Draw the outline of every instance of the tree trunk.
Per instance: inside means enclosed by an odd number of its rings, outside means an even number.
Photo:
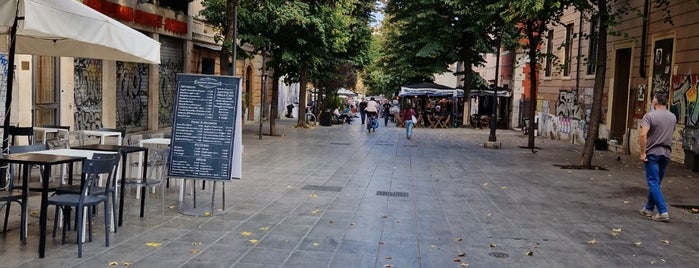
[[[538,70],[537,51],[542,32],[544,32],[538,27],[543,27],[535,21],[527,21],[526,32],[528,36],[529,44],[528,52],[530,63],[530,85],[529,115],[528,138],[528,143],[527,147],[532,149],[535,148],[535,119],[537,95],[538,79]]]
[[[234,23],[234,9],[237,0],[226,0],[226,25],[223,29],[222,33],[224,36],[223,45],[221,50],[219,54],[220,60],[220,75],[229,75],[229,60],[231,56],[231,45],[235,44],[234,39],[233,41],[235,29],[233,29]],[[233,60],[235,65],[235,58],[234,60]]]
[[[307,64],[304,62],[302,65],[300,77],[299,96],[298,119],[297,127],[307,127],[307,124],[305,116],[306,101],[307,85]]]
[[[270,136],[276,136],[276,125],[275,121],[279,114],[278,111],[279,104],[278,100],[279,96],[279,83],[278,85],[279,78],[277,74],[278,72],[275,70],[272,75],[273,77],[272,98],[271,101],[271,109],[269,118],[270,130]]]
[[[599,134],[599,127],[601,119],[603,94],[606,76],[607,46],[607,38],[609,19],[608,8],[606,0],[596,0],[600,21],[598,35],[598,48],[596,58],[596,63],[597,67],[595,77],[593,93],[593,101],[591,109],[590,122],[580,163],[581,167],[587,169],[591,169],[594,150],[594,146]]]

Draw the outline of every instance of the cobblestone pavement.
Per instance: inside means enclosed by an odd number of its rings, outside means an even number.
[[[648,191],[638,157],[603,151],[595,153],[594,164],[608,170],[566,170],[553,165],[579,163],[582,146],[540,138],[536,139],[537,153],[521,148],[528,140],[517,131],[497,130],[502,149],[486,149],[481,146],[488,139],[488,130],[470,129],[416,129],[413,140],[406,140],[404,129],[384,126],[369,134],[359,123],[309,129],[291,129],[292,119],[279,121],[278,129],[283,136],[257,138],[257,125],[244,126],[243,179],[225,183],[225,209],[215,216],[196,217],[179,214],[175,205],[178,191],[174,181],[162,205],[159,194],[150,194],[148,216],[140,219],[134,193],[128,195],[124,227],[111,236],[111,247],[105,247],[101,217],[96,218],[94,240],[85,244],[82,259],[77,258],[74,232],[69,232],[68,244],[62,245],[59,238],[47,238],[46,259],[38,259],[37,197],[32,197],[28,244],[19,245],[18,212],[12,211],[9,231],[0,237],[0,267],[215,267],[652,267],[696,267],[699,262],[699,214],[692,214],[690,206],[699,207],[699,175],[675,164],[669,167],[663,186],[672,219],[669,223],[654,222],[635,213],[644,203]],[[211,184],[197,192],[202,203],[211,197]],[[216,203],[221,202],[219,189]]]

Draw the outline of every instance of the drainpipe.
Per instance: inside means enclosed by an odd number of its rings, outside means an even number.
[[[646,67],[646,52],[647,40],[648,30],[649,4],[649,0],[645,0],[644,3],[643,21],[641,41],[641,50],[639,72],[641,78],[647,78]]]
[[[583,27],[582,28],[583,22],[583,12],[581,11],[580,10],[579,21],[578,43],[577,54],[576,68],[575,91],[575,96],[576,100],[579,99],[580,79],[580,70],[582,53],[581,52],[582,35]],[[575,145],[575,135],[574,132],[571,136],[571,143]]]

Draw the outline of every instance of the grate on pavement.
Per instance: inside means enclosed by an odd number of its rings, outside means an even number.
[[[379,196],[398,197],[409,197],[409,193],[405,192],[395,192],[381,191],[377,191],[376,195]]]
[[[331,186],[311,185],[306,185],[301,188],[303,190],[326,191],[331,192],[340,192],[342,188],[343,187]]]

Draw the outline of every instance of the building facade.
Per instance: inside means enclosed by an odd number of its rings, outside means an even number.
[[[15,82],[10,123],[21,126],[62,125],[70,126],[72,130],[94,129],[105,127],[126,129],[129,133],[151,131],[167,131],[172,124],[176,86],[176,74],[183,73],[220,74],[220,46],[214,42],[214,31],[198,14],[202,8],[201,1],[129,0],[82,0],[84,4],[139,31],[161,43],[161,64],[157,65],[96,59],[23,55],[16,56]],[[262,58],[258,56],[249,59],[237,59],[235,75],[242,78],[245,103],[243,119],[249,122],[259,120],[262,90]],[[3,79],[10,74],[6,56],[2,54],[0,61]],[[272,81],[269,81],[268,96],[271,96]]]
[[[682,136],[686,128],[696,128],[699,121],[699,103],[696,98],[699,75],[695,74],[699,68],[699,37],[695,34],[699,29],[699,4],[695,1],[671,1],[668,10],[673,23],[667,23],[666,12],[651,5],[647,14],[648,22],[645,26],[642,17],[631,11],[624,15],[620,24],[613,27],[608,38],[602,121],[599,138],[608,140],[611,148],[630,153],[638,154],[640,150],[637,143],[639,122],[643,115],[650,110],[652,92],[667,92],[670,97],[669,109],[679,118],[674,137],[672,161],[683,162],[685,157],[682,147]],[[595,66],[596,40],[589,34],[596,31],[597,18],[585,18],[577,11],[570,9],[564,14],[561,24],[551,27],[542,46],[542,52],[558,55],[558,60],[550,57],[541,59],[539,66],[540,87],[537,102],[537,110],[540,119],[539,132],[542,136],[584,144],[592,101],[592,89],[596,73]],[[630,2],[632,8],[643,11],[644,1],[634,0]]]

